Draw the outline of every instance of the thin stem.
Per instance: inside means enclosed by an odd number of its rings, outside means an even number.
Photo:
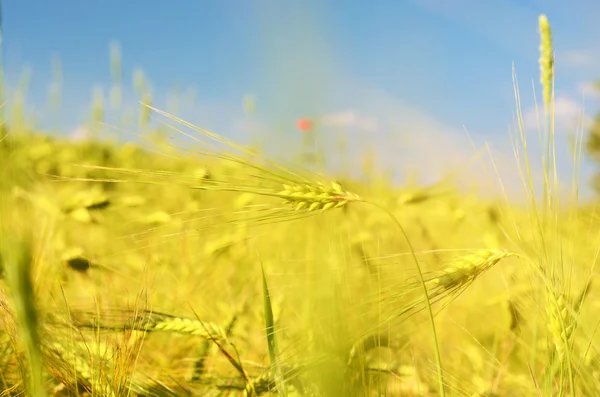
[[[416,266],[420,282],[426,302],[434,343],[434,347],[437,369],[438,380],[440,391],[440,396],[445,397],[444,377],[438,340],[434,317],[428,292],[422,270],[412,245],[404,228],[398,220],[389,209],[375,202],[367,201],[362,202],[373,205],[387,214],[397,225],[404,237],[408,245]]]

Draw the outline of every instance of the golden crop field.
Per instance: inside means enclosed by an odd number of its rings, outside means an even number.
[[[544,169],[543,193],[534,195],[526,142],[539,139],[517,127],[513,138],[520,151],[524,191],[530,195],[524,204],[459,189],[452,178],[427,186],[394,184],[374,171],[363,181],[346,175],[322,175],[295,161],[283,160],[188,123],[145,103],[139,130],[147,143],[113,143],[99,138],[75,141],[5,125],[0,137],[0,396],[430,396],[600,396],[600,361],[597,331],[600,293],[594,277],[600,243],[599,220],[594,203],[579,203],[576,188],[570,198],[560,197],[555,176],[553,115],[553,54],[549,22],[542,15],[540,63],[544,106],[541,110]],[[148,125],[160,125],[160,135]]]

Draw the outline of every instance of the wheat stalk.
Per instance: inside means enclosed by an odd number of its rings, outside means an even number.
[[[8,284],[11,290],[13,308],[19,331],[18,336],[22,341],[25,349],[29,374],[28,387],[28,393],[35,397],[43,397],[48,395],[44,387],[43,373],[45,368],[41,350],[40,319],[36,301],[36,293],[33,282],[32,271],[34,260],[34,252],[29,240],[16,238],[7,234],[2,236],[0,247],[0,267],[6,269]]]
[[[154,317],[140,326],[134,326],[134,329],[149,332],[155,332],[159,331],[166,332],[171,332],[199,336],[207,339],[210,338],[214,338],[226,341],[227,337],[225,331],[220,327],[215,324],[208,322],[200,321],[192,319],[180,317],[167,317],[162,314],[159,318]]]
[[[78,349],[74,349],[73,346],[68,347],[57,341],[53,341],[49,347],[49,350],[60,358],[62,362],[69,366],[70,370],[74,371],[78,379],[84,380],[96,393],[100,393],[100,395],[114,397],[116,394],[112,387],[108,384],[102,385],[102,381],[95,370],[89,362],[94,360],[91,356],[88,360],[77,352]],[[106,363],[105,359],[99,359],[99,363]]]
[[[543,89],[543,98],[546,111],[548,110],[550,102],[554,73],[554,61],[551,28],[546,15],[539,15],[539,31],[541,40],[539,49],[540,53],[539,63],[540,67],[540,79]]]
[[[564,294],[557,294],[552,288],[546,288],[546,298],[547,300],[546,311],[549,318],[549,322],[547,326],[554,346],[558,355],[560,362],[564,363],[566,351],[570,345],[570,339],[576,325],[575,320]]]
[[[97,320],[76,320],[75,326],[82,328],[103,329],[115,331],[120,331],[125,329],[146,332],[167,332],[198,336],[207,339],[229,342],[226,331],[222,327],[210,322],[203,321],[161,313],[145,311],[141,311],[140,313],[133,316],[128,320],[115,324],[110,324]],[[78,313],[73,312],[74,315]]]
[[[428,286],[440,290],[435,296],[445,291],[460,288],[470,283],[483,273],[491,268],[503,259],[515,255],[509,251],[490,249],[483,249],[458,259],[452,266],[447,268],[438,276],[428,281]]]
[[[266,393],[276,389],[276,383],[275,381],[269,372],[265,372],[265,373],[257,377],[253,378],[249,384],[247,384],[243,392],[243,397],[252,397],[259,396]]]
[[[390,347],[390,341],[388,336],[384,334],[372,334],[363,337],[353,344],[349,352],[347,363],[347,367],[352,367],[359,359],[363,355],[367,352],[372,349],[383,347]]]
[[[265,372],[251,379],[250,383],[245,385],[244,390],[242,395],[245,397],[260,396],[270,392],[278,392],[277,383],[270,371],[265,371]],[[305,366],[299,365],[301,366],[286,366],[285,368],[284,376],[289,386],[293,386],[298,391],[306,391],[306,383],[298,376],[307,369]]]
[[[92,382],[93,377],[93,370],[90,365],[88,360],[75,353],[72,348],[65,347],[62,343],[56,341],[51,344],[50,349],[56,354],[68,365],[77,373],[77,376],[86,381]]]
[[[440,271],[435,271],[424,276],[429,298],[431,304],[437,303],[449,298],[442,307],[447,305],[477,278],[504,259],[518,255],[509,251],[496,249],[481,249],[460,257],[453,261],[451,265]],[[424,296],[413,297],[414,293],[420,288],[420,281],[414,275],[400,285],[392,285],[378,292],[382,297],[376,299],[383,299],[386,306],[395,306],[395,303],[400,303],[400,308],[393,308],[387,322],[396,319],[404,319],[418,313],[428,306]]]
[[[307,209],[309,211],[313,211],[320,210],[324,211],[336,208],[340,208],[351,202],[361,200],[357,194],[349,192],[343,189],[340,183],[332,182],[330,186],[321,183],[313,184],[304,184],[284,185],[284,190],[278,193],[279,197],[283,198],[287,204],[289,204],[297,210]]]

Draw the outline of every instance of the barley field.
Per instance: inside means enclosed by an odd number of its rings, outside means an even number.
[[[579,200],[577,174],[570,195],[561,195],[556,176],[553,117],[554,59],[549,21],[539,17],[541,99],[545,105],[539,111],[544,181],[533,180],[528,152],[539,136],[524,132],[516,82],[516,124],[510,139],[514,142],[526,200],[516,203],[501,194],[492,197],[458,188],[459,173],[430,185],[396,185],[373,170],[365,169],[366,178],[330,174],[303,160],[286,160],[196,126],[153,106],[149,98],[142,98],[140,123],[109,127],[130,132],[130,142],[112,142],[99,136],[76,141],[28,130],[25,123],[3,125],[0,142],[0,396],[390,396],[600,396],[600,361],[597,331],[600,291],[595,281],[600,238],[596,204]],[[578,139],[573,163],[578,164],[583,141]],[[101,102],[91,112],[102,121]]]

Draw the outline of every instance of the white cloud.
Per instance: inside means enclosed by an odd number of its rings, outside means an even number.
[[[418,173],[420,183],[431,183],[446,175],[454,175],[453,180],[463,187],[474,188],[483,196],[498,196],[504,190],[511,200],[521,201],[527,199],[518,165],[524,165],[524,155],[522,145],[516,141],[516,155],[513,146],[515,134],[502,125],[490,126],[490,130],[483,131],[465,130],[458,126],[454,127],[412,105],[397,98],[382,90],[348,83],[347,87],[356,93],[351,97],[360,98],[362,104],[353,104],[351,107],[378,118],[380,129],[368,137],[377,149],[377,163],[385,169],[393,169],[402,181],[411,172]],[[574,164],[569,144],[569,134],[556,135],[556,150],[560,195],[570,194]],[[543,172],[541,152],[536,135],[529,140],[527,157],[530,164],[534,190],[538,199],[543,188]],[[580,105],[577,101],[560,99],[557,108],[561,116],[577,114],[574,110],[580,111]],[[582,168],[581,193],[588,192],[587,174]],[[355,153],[364,153],[364,142],[359,142]],[[490,152],[485,148],[485,144],[489,144]],[[469,136],[474,140],[475,148]]]
[[[556,56],[556,60],[562,65],[579,68],[584,67],[596,66],[599,60],[597,55],[594,51],[581,49],[575,49],[559,52]]]
[[[584,102],[573,99],[567,95],[555,97],[554,110],[555,128],[558,133],[570,133],[581,129],[581,122],[583,121],[585,126],[592,120],[588,115],[584,115],[584,119],[581,120]],[[537,114],[535,108],[528,109],[523,113],[525,128],[529,131],[537,131],[539,125],[543,126],[543,105],[538,105]]]
[[[580,84],[579,85],[579,92],[586,100],[589,99],[597,100],[600,99],[600,84],[597,82],[585,82]]]
[[[320,124],[324,126],[335,127],[354,127],[366,132],[374,132],[378,127],[377,120],[373,117],[362,116],[351,110],[346,110],[324,115],[320,119]]]
[[[85,126],[79,126],[73,130],[69,133],[69,136],[72,140],[77,141],[85,140],[85,139],[89,138],[90,134],[90,133],[89,129]]]
[[[468,133],[458,126],[454,128],[411,104],[405,102],[380,89],[370,86],[364,86],[354,82],[349,82],[343,87],[349,90],[347,97],[359,98],[358,102],[352,104],[352,108],[361,110],[361,114],[367,114],[378,121],[378,130],[364,139],[376,149],[377,163],[380,168],[393,170],[399,181],[406,180],[407,175],[417,173],[420,184],[432,183],[449,174],[455,175],[454,180],[464,187],[475,187],[484,195],[495,195],[500,194],[500,184],[510,197],[519,199],[524,198],[523,187],[507,130],[485,135],[492,149],[492,154],[484,149],[481,153],[481,160],[477,159],[477,151],[483,147],[482,131],[470,131],[478,147],[473,146]],[[353,156],[359,157],[364,154],[365,142],[357,137],[352,137]],[[534,179],[541,181],[541,163],[534,153],[531,157]],[[352,118],[348,114],[338,119],[348,121]]]
[[[347,110],[339,112],[328,114],[321,117],[321,121],[323,125],[340,126],[348,126],[354,124],[359,117],[353,111]]]

